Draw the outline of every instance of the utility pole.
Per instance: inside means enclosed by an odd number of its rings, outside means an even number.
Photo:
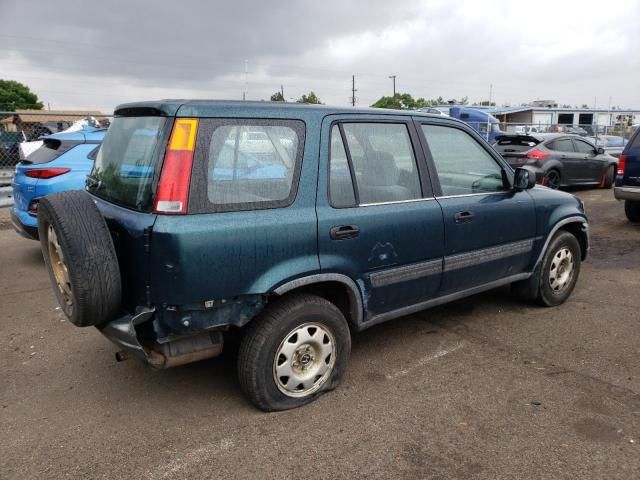
[[[354,108],[356,103],[356,99],[355,92],[357,91],[355,88],[355,75],[352,75],[352,94],[351,99],[352,105]]]
[[[284,102],[285,100],[284,93],[284,89],[282,83],[281,86],[281,95]]]
[[[395,98],[396,94],[396,75],[392,75],[388,77],[393,80],[393,98]]]
[[[492,98],[492,84],[490,84],[489,97],[489,106],[491,106]]]
[[[248,60],[245,60],[245,87],[243,93],[243,100],[247,100],[248,94]]]

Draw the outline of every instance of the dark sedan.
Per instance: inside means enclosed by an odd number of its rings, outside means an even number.
[[[611,188],[615,178],[617,159],[610,155],[606,154],[603,148],[597,147],[592,143],[577,135],[555,134],[534,134],[522,135],[514,134],[498,136],[494,148],[514,167],[525,167],[535,172],[537,181],[542,184],[554,189],[574,185],[598,185],[604,188]]]

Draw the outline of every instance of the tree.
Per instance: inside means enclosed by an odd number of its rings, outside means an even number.
[[[491,101],[485,100],[482,101],[478,103],[473,103],[472,107],[473,106],[496,106],[496,103]]]
[[[428,102],[423,98],[414,99],[409,93],[398,93],[394,96],[384,96],[371,105],[372,107],[394,109],[414,109],[423,108],[428,106]]]
[[[321,104],[322,102],[321,101],[316,95],[313,91],[310,91],[308,95],[303,94],[297,101],[297,103],[317,104]]]
[[[584,109],[588,109],[590,107],[586,104],[582,104],[580,108]]]
[[[279,91],[270,96],[270,100],[275,102],[276,101],[284,102],[285,100],[281,92]]]
[[[32,93],[29,88],[29,87],[19,82],[11,80],[4,80],[0,79],[0,110],[13,111],[17,109],[35,109],[39,110],[43,108],[43,104],[39,100],[36,94]]]

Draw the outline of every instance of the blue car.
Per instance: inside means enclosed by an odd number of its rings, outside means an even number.
[[[37,221],[39,199],[51,193],[69,190],[83,190],[86,178],[92,167],[96,154],[107,130],[90,127],[84,127],[81,131],[53,134],[41,138],[43,145],[17,165],[13,182],[14,205],[11,210],[11,217],[14,227],[19,234],[29,239],[38,240]]]

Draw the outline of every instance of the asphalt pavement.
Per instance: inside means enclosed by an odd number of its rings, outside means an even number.
[[[592,227],[592,253],[583,267],[575,292],[566,304],[552,310],[519,303],[503,288],[383,324],[354,336],[351,360],[342,386],[307,407],[265,415],[244,400],[236,380],[233,350],[219,358],[164,371],[153,371],[136,361],[114,362],[115,348],[94,329],[73,327],[59,310],[47,278],[38,244],[21,238],[7,226],[6,208],[0,210],[0,479],[50,478],[161,479],[196,478],[277,478],[574,479],[640,479],[640,225],[629,224],[611,190],[584,190],[575,193],[585,200]]]

